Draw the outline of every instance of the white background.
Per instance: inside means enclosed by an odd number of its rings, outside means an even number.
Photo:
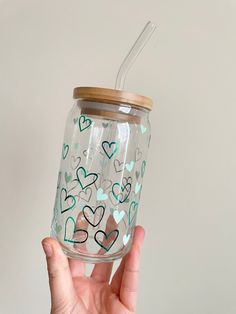
[[[0,227],[1,269],[0,290],[0,314],[36,314],[49,313],[50,301],[45,262],[40,242],[49,232],[55,195],[65,120],[72,103],[72,91],[75,85],[113,87],[119,65],[146,22],[150,19],[158,25],[158,30],[138,59],[127,77],[126,90],[136,92],[152,97],[155,104],[151,114],[152,130],[152,140],[147,169],[139,212],[139,221],[146,229],[146,239],[142,259],[138,313],[153,314],[234,314],[236,310],[236,253],[235,249],[236,229],[236,123],[236,0],[230,0],[171,0],[118,0],[80,1],[0,0],[0,176],[1,192]]]

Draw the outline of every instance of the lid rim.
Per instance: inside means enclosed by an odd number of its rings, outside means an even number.
[[[107,88],[97,87],[89,87],[85,86],[87,87],[75,87],[73,93],[73,98],[76,99],[81,99],[95,101],[101,101],[101,100],[113,103],[118,104],[124,103],[133,106],[150,110],[152,109],[153,102],[151,98],[134,93],[125,91],[123,90],[119,90]]]

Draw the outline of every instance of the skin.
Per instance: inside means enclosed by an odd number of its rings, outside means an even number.
[[[110,279],[112,270],[113,263],[96,264],[94,267],[90,277],[85,276],[85,270],[86,264],[78,260],[68,259],[63,252],[58,242],[50,237],[43,239],[42,244],[46,256],[51,296],[51,314],[134,314],[136,311],[137,291],[139,272],[140,252],[144,237],[144,230],[141,226],[137,226],[135,230],[132,247],[130,251],[122,260],[112,279]]]

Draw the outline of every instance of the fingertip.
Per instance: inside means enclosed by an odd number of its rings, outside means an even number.
[[[53,255],[64,255],[64,254],[58,241],[50,237],[45,237],[41,242],[42,246],[47,257],[51,257]]]
[[[140,246],[142,246],[145,236],[145,230],[142,226],[138,225],[135,228],[134,241],[134,245],[136,245],[136,244]]]

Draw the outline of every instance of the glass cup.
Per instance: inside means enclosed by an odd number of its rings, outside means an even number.
[[[123,91],[111,89],[90,87],[79,87],[74,89],[74,104],[68,116],[65,130],[60,169],[58,177],[57,190],[51,229],[51,235],[59,241],[65,254],[69,257],[76,258],[92,263],[109,262],[124,256],[130,250],[135,225],[142,186],[142,182],[146,166],[147,153],[150,140],[150,125],[148,116],[152,106],[152,100],[146,97]]]

